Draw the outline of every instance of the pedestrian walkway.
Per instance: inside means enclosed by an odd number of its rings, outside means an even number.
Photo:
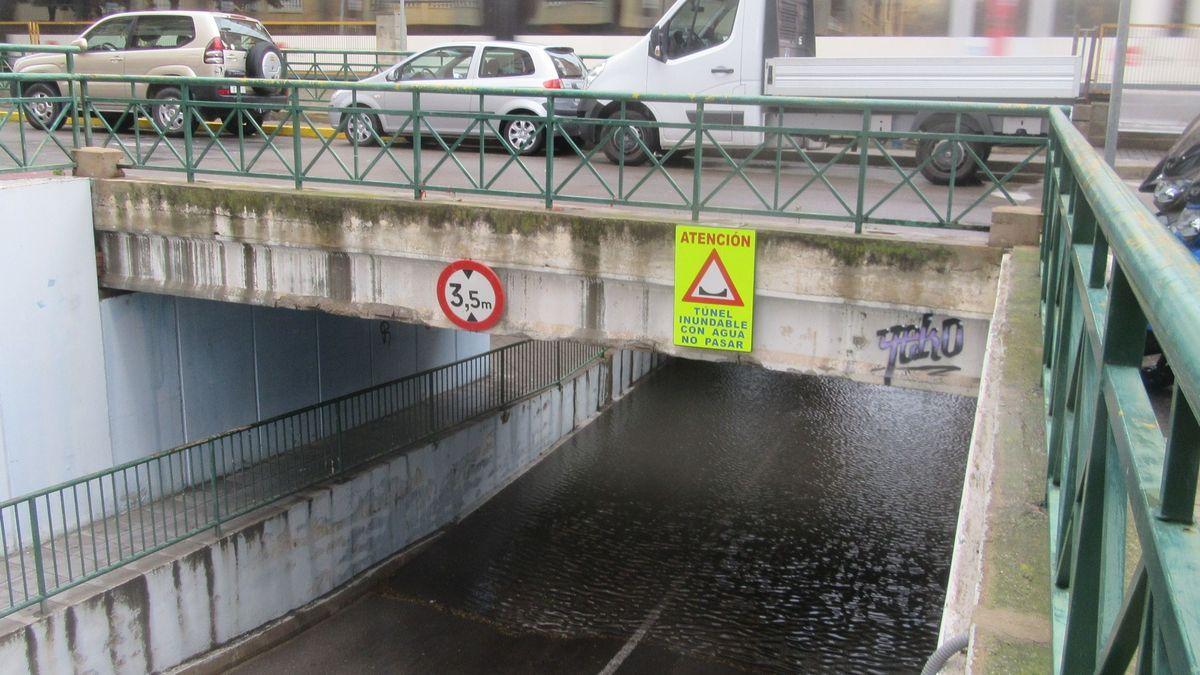
[[[562,381],[597,358],[601,350],[585,343],[525,341],[224,434],[69,483],[0,504],[0,535],[4,542],[4,578],[0,580],[0,615],[6,614],[259,507],[454,428]]]

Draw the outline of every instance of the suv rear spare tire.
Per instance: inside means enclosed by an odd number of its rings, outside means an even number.
[[[246,61],[247,75],[254,79],[282,80],[286,70],[286,60],[282,52],[272,43],[263,41],[255,44],[247,51]],[[267,96],[276,95],[282,91],[282,87],[255,87],[255,91],[260,95]]]

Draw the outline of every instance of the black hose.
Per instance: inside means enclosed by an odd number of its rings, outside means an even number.
[[[960,652],[966,650],[970,642],[970,632],[953,637],[941,645],[928,659],[920,675],[935,675],[941,671],[951,657]]]

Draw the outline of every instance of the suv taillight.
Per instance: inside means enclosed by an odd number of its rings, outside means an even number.
[[[564,89],[564,82],[560,79],[551,79],[553,80],[548,80],[543,83],[543,87],[546,89],[552,89],[559,90]]]
[[[219,37],[210,41],[206,48],[204,56],[204,60],[205,64],[218,65],[224,64],[225,60],[224,54],[225,46]]]

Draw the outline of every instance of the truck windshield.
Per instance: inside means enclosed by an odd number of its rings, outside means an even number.
[[[668,58],[676,58],[688,55],[726,42],[731,36],[740,0],[692,0],[685,4],[664,24],[663,28],[668,37]]]

